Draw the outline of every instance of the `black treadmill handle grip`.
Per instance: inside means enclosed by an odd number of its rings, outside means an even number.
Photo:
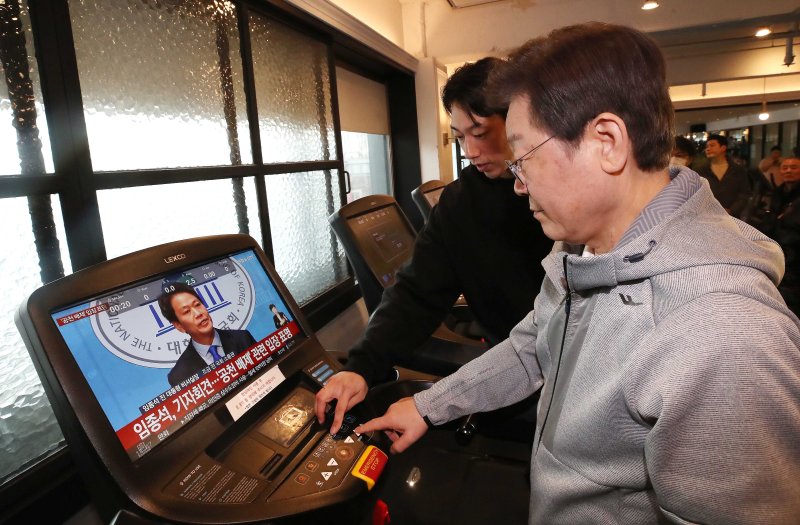
[[[122,509],[113,517],[109,525],[164,525],[164,522],[160,521],[154,521],[148,518],[143,517],[124,509]]]
[[[471,414],[466,416],[455,432],[455,438],[457,443],[462,446],[465,446],[469,444],[473,438],[478,428],[478,418],[477,414]]]

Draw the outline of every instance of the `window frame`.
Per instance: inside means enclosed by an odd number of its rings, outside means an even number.
[[[45,111],[51,144],[55,173],[39,175],[0,175],[0,198],[58,194],[61,203],[66,239],[73,272],[106,260],[97,195],[102,190],[185,182],[254,177],[258,195],[258,207],[262,236],[261,243],[269,257],[274,258],[264,179],[269,175],[317,171],[328,171],[339,180],[338,208],[346,201],[335,65],[346,65],[387,84],[390,113],[393,185],[400,203],[408,213],[415,208],[409,192],[421,182],[414,82],[414,71],[306,12],[282,0],[232,0],[237,9],[238,25],[246,104],[253,160],[251,164],[203,167],[115,171],[93,171],[90,156],[68,0],[54,0],[50,2],[29,1],[28,7]],[[248,22],[251,11],[271,18],[327,45],[336,160],[264,164],[262,160]],[[86,487],[93,481],[81,477],[66,443],[55,450],[44,454],[4,480],[0,488],[0,507],[5,508],[2,520],[41,518],[62,521],[88,502]],[[348,278],[304,304],[302,309],[314,329],[320,328],[361,297],[348,263]]]
[[[0,197],[22,197],[30,195],[58,194],[61,202],[68,248],[74,272],[107,259],[97,198],[97,191],[177,183],[254,177],[261,232],[259,241],[270,259],[274,257],[264,176],[319,171],[338,178],[340,188],[344,188],[344,171],[335,78],[335,57],[330,35],[299,20],[274,6],[256,2],[235,2],[244,80],[245,101],[250,133],[244,140],[250,140],[253,158],[250,164],[201,167],[134,170],[94,171],[92,167],[80,88],[78,67],[67,0],[50,2],[30,2],[29,10],[41,82],[42,100],[49,129],[55,173],[35,176],[11,175],[0,177]],[[250,12],[270,18],[324,44],[328,52],[328,72],[331,83],[331,109],[335,142],[336,160],[274,163],[264,164],[262,157],[249,28]],[[344,283],[339,283],[305,305],[313,325],[322,324],[335,316],[341,293],[351,298],[355,283],[349,270]],[[332,214],[344,201],[344,192],[332,197],[340,201],[329,203]],[[332,236],[332,250],[336,242]]]

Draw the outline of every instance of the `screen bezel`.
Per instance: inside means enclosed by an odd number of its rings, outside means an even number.
[[[265,367],[255,378],[281,364],[284,359],[299,353],[312,341],[318,346],[312,330],[297,304],[254,239],[246,235],[221,235],[169,243],[132,253],[83,270],[49,284],[35,291],[20,308],[19,319],[32,350],[34,361],[66,437],[84,434],[107,468],[119,479],[131,474],[134,468],[141,469],[137,476],[151,470],[161,456],[168,455],[177,463],[188,461],[214,438],[186,431],[210,419],[215,421],[214,428],[221,429],[220,417],[210,417],[221,410],[227,411],[224,402],[218,402],[197,417],[169,439],[135,462],[130,459],[51,317],[52,312],[142,281],[152,280],[165,273],[250,249],[255,253],[266,273],[307,338],[269,367]],[[228,398],[247,386],[249,380],[230,392]]]

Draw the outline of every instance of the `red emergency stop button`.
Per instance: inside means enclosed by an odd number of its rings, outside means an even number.
[[[382,500],[378,499],[375,504],[373,511],[372,525],[386,525],[390,524],[390,518],[388,505]]]

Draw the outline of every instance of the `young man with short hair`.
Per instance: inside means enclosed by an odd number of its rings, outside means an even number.
[[[409,264],[398,272],[396,284],[384,291],[380,305],[372,315],[364,336],[349,353],[346,371],[334,375],[317,395],[316,412],[321,423],[327,403],[337,400],[331,431],[335,433],[340,427],[345,411],[363,400],[369,386],[386,379],[393,364],[403,364],[404,359],[429,338],[441,323],[460,294],[464,295],[474,316],[487,333],[491,345],[506,338],[513,327],[530,311],[544,275],[541,262],[553,244],[542,232],[541,226],[530,216],[525,199],[514,194],[514,179],[505,165],[511,154],[505,135],[506,106],[488,104],[486,88],[489,74],[501,61],[496,58],[486,58],[460,68],[447,80],[441,99],[451,118],[451,129],[471,165],[461,172],[459,179],[447,185],[415,243],[413,256]]]
[[[512,54],[494,85],[510,104],[505,128],[516,160],[509,164],[517,177],[516,190],[528,196],[530,210],[556,244],[544,262],[546,277],[532,312],[512,330],[510,338],[425,391],[391,405],[386,414],[354,429],[359,433],[386,429],[398,453],[425,434],[429,424],[440,424],[470,413],[496,409],[542,390],[531,462],[530,524],[796,523],[800,510],[800,326],[775,289],[783,274],[783,257],[776,243],[725,212],[703,179],[687,168],[667,169],[672,142],[673,110],[667,89],[664,59],[656,44],[642,33],[625,27],[593,23],[562,28],[526,44]]]
[[[744,209],[751,191],[750,181],[745,168],[729,161],[727,154],[728,141],[726,136],[712,134],[708,136],[705,150],[706,156],[709,160],[709,165],[699,168],[697,173],[708,181],[712,192],[726,210],[733,216],[738,218]]]

